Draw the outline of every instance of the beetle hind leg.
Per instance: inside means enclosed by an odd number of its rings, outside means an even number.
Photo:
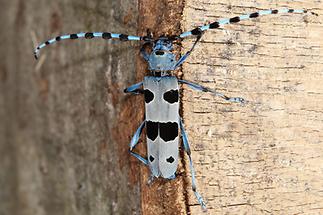
[[[132,139],[130,143],[130,148],[129,150],[131,154],[132,155],[138,159],[139,160],[146,165],[148,165],[148,160],[144,158],[140,155],[132,151],[137,144],[139,143],[139,139],[143,129],[145,125],[145,121],[143,121],[140,126],[139,126]]]
[[[182,119],[180,119],[180,126],[183,142],[184,149],[187,154],[189,158],[191,175],[192,181],[192,189],[196,197],[196,198],[204,211],[208,210],[207,209],[206,205],[202,197],[197,190],[196,184],[195,171],[193,165],[193,163],[191,157],[191,153],[189,145],[187,136],[182,122]]]

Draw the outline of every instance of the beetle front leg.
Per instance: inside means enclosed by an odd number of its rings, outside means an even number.
[[[137,83],[133,85],[132,85],[129,87],[124,89],[124,93],[140,94],[143,94],[143,89],[141,88],[143,84],[143,82],[138,82],[140,83]]]
[[[182,56],[180,58],[176,63],[174,67],[174,71],[175,70],[180,66],[183,64],[186,59],[191,53],[194,49],[196,45],[201,38],[202,36],[202,32],[199,32],[201,33],[197,35],[197,38],[190,50],[188,51]]]

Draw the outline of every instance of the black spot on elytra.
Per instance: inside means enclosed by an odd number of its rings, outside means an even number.
[[[111,39],[112,38],[111,33],[105,32],[102,34],[102,38],[105,39]]]
[[[78,38],[77,34],[71,34],[70,37],[70,39],[77,39]]]
[[[230,23],[235,23],[240,21],[240,17],[238,16],[234,17],[229,19]]]
[[[172,163],[176,160],[171,156],[165,160],[168,161],[166,162]]]
[[[55,41],[60,41],[61,39],[61,37],[59,36],[55,38],[57,40]]]
[[[178,102],[179,99],[178,90],[170,90],[166,92],[163,95],[164,100],[172,104],[176,102]]]
[[[45,44],[48,45],[50,44],[49,41],[46,41]]]
[[[178,123],[176,122],[169,122],[165,123],[159,123],[160,137],[166,142],[174,140],[178,135]]]
[[[146,121],[146,126],[147,136],[150,140],[154,141],[157,138],[158,134],[158,124],[159,124],[158,122]]]
[[[210,29],[219,28],[220,26],[218,22],[214,22],[210,24]]]
[[[154,161],[154,157],[150,155],[149,158],[150,162],[153,162]]]
[[[146,102],[147,104],[151,102],[154,98],[154,95],[150,90],[146,89],[144,91],[145,104]]]
[[[257,12],[253,13],[252,12],[249,16],[250,18],[254,18],[259,17],[259,13]]]
[[[88,31],[85,35],[86,40],[87,39],[91,39],[95,37],[94,36],[93,33],[89,32]]]
[[[289,8],[288,13],[293,13],[294,11],[294,9],[290,9]],[[306,12],[308,11],[303,11]]]

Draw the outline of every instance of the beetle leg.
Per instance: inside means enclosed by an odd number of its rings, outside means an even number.
[[[179,83],[186,84],[191,88],[195,90],[196,90],[204,92],[209,92],[216,96],[220,97],[225,100],[230,102],[241,103],[246,103],[246,102],[243,98],[237,97],[229,97],[221,93],[217,92],[217,91],[203,86],[196,83],[191,82],[184,80],[179,80],[178,79]]]
[[[191,157],[191,153],[189,145],[188,140],[185,129],[184,128],[182,121],[182,119],[180,119],[180,125],[183,142],[184,149],[187,154],[189,158],[191,175],[192,181],[192,189],[199,203],[203,209],[203,210],[207,210],[206,205],[202,197],[197,190],[196,184],[195,171],[193,165],[193,163]]]
[[[133,85],[132,85],[129,87],[124,89],[124,93],[140,94],[144,93],[143,92],[143,89],[142,91],[141,87],[143,83],[144,82],[140,82],[138,83],[137,83]]]
[[[176,63],[174,67],[174,71],[175,70],[180,66],[183,64],[186,59],[191,53],[200,39],[201,39],[202,33],[201,31],[201,34],[198,35],[196,40],[190,50],[188,51],[182,56],[180,58]]]
[[[148,165],[148,160],[144,158],[138,154],[132,151],[137,144],[139,143],[139,139],[143,129],[145,125],[145,121],[143,121],[140,126],[139,126],[132,139],[130,143],[130,151],[131,155],[132,155],[142,162],[146,165]]]

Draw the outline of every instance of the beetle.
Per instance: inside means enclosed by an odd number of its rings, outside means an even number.
[[[145,76],[143,81],[135,84],[125,89],[124,93],[140,94],[144,94],[145,104],[145,119],[139,126],[130,142],[130,153],[143,163],[149,167],[153,179],[154,178],[161,177],[167,179],[175,179],[179,156],[179,131],[181,132],[183,147],[189,159],[192,182],[192,189],[199,203],[206,210],[206,205],[202,197],[197,190],[195,175],[188,138],[181,118],[179,114],[179,84],[185,84],[195,90],[212,93],[212,94],[230,102],[243,103],[247,102],[243,98],[237,97],[229,97],[214,90],[186,80],[180,80],[170,73],[179,68],[191,53],[206,30],[219,28],[225,24],[236,23],[242,20],[250,19],[265,15],[283,13],[307,13],[307,10],[284,9],[263,10],[256,12],[217,21],[194,29],[183,33],[177,36],[161,36],[155,40],[149,32],[146,36],[135,36],[105,32],[92,32],[62,35],[49,40],[41,44],[34,50],[34,54],[37,59],[40,50],[46,46],[62,40],[83,38],[90,39],[94,38],[113,39],[118,39],[122,41],[127,41],[131,40],[144,42],[140,50],[142,57],[147,61],[150,74],[149,76]],[[182,56],[178,58],[173,52],[173,42],[189,36],[195,36],[196,39],[191,49]],[[144,127],[146,127],[147,139],[147,159],[133,151],[139,140]],[[151,46],[151,52],[146,51],[147,46]],[[312,12],[310,14],[318,15]]]

